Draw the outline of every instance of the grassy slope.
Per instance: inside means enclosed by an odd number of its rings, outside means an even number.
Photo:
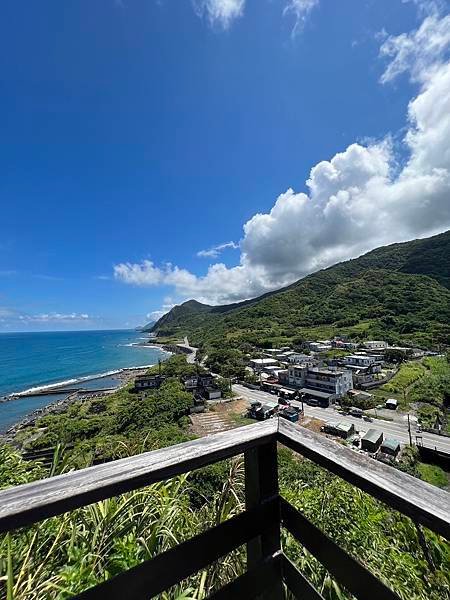
[[[313,338],[328,337],[339,332],[358,339],[370,336],[382,336],[393,341],[430,345],[447,342],[449,332],[447,324],[450,319],[450,292],[445,286],[449,281],[449,267],[443,258],[450,250],[450,231],[435,237],[381,248],[356,259],[339,264],[309,276],[286,288],[251,301],[227,307],[212,307],[191,301],[174,309],[155,324],[154,330],[160,334],[179,334],[188,333],[196,344],[215,345],[226,339],[232,344],[239,346],[244,342],[259,343],[269,340],[275,343],[291,342],[295,338]]]

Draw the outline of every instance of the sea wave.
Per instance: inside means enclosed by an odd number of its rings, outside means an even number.
[[[86,381],[90,381],[116,375],[129,370],[137,370],[154,366],[154,363],[151,364],[117,369],[95,374],[81,377],[69,379],[54,383],[39,386],[35,386],[22,391],[11,394],[9,395],[18,397],[31,394],[30,393],[42,392],[48,390],[52,390],[60,388],[63,388]],[[64,389],[60,391],[63,393]]]

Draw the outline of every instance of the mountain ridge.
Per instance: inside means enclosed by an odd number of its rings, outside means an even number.
[[[416,342],[420,341],[421,326],[427,334],[429,344],[435,334],[439,340],[446,339],[445,326],[449,319],[448,308],[450,304],[450,230],[438,235],[377,248],[357,258],[342,262],[311,274],[285,287],[246,301],[229,305],[211,306],[192,300],[175,307],[154,324],[151,330],[159,335],[190,334],[200,345],[215,332],[217,336],[252,341],[259,337],[289,338],[288,328],[299,330],[335,324],[335,328],[355,327],[365,321],[372,321],[372,326],[367,328],[375,333],[390,327],[398,340],[405,339],[405,335],[412,334]],[[258,334],[252,336],[249,329]]]

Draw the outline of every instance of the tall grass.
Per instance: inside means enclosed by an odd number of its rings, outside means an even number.
[[[191,507],[189,499],[190,485],[188,474],[132,492],[96,503],[17,531],[0,538],[0,598],[7,600],[37,600],[57,598],[63,600],[151,558],[204,530],[233,516],[242,509],[243,468],[240,461],[233,461],[222,489],[218,490],[212,500],[196,510]],[[223,559],[219,565],[213,565],[160,597],[165,598],[189,598],[200,600],[242,572],[243,554],[238,551]],[[16,456],[19,465],[22,461]]]

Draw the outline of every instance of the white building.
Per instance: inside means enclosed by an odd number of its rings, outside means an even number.
[[[328,402],[343,397],[347,392],[353,388],[353,380],[351,370],[344,369],[312,367],[304,364],[302,365],[290,365],[288,368],[288,381],[290,385],[301,389],[304,393],[314,396],[314,392],[320,392],[324,397],[328,395]]]
[[[362,367],[369,367],[377,362],[377,357],[375,356],[359,354],[349,355],[344,357],[343,362],[346,366],[347,365]]]
[[[305,354],[299,353],[292,353],[289,357],[289,362],[292,364],[303,364],[311,362],[313,360],[311,356]]]
[[[254,358],[256,359],[251,359],[249,362],[249,366],[253,368],[256,371],[260,371],[267,367],[272,366],[277,366],[279,362],[275,359],[271,358]]]
[[[371,341],[365,341],[364,343],[364,347],[368,349],[374,350],[375,349],[384,349],[388,346],[387,342],[378,340],[373,340]]]
[[[327,344],[326,344],[322,342],[309,342],[308,346],[311,351],[316,352],[321,352],[326,351],[331,349],[332,347],[331,343]]]

